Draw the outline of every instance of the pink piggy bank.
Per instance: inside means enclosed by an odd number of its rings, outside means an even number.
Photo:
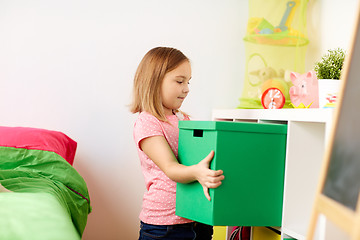
[[[316,75],[314,71],[310,71],[306,73],[301,75],[301,74],[295,72],[291,72],[290,74],[290,78],[294,86],[291,87],[289,91],[291,103],[296,107],[298,107],[302,102],[307,108],[310,104],[310,108],[318,108],[319,106],[318,89],[318,81]]]

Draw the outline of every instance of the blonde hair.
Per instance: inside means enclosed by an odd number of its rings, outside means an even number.
[[[130,106],[130,112],[135,113],[144,111],[148,112],[160,120],[167,122],[167,120],[163,108],[161,97],[161,87],[165,74],[173,70],[185,61],[190,61],[182,52],[174,48],[164,47],[156,47],[147,52],[140,63],[135,74],[133,89],[133,100]]]

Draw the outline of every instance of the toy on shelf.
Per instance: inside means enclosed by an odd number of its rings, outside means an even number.
[[[263,83],[261,90],[262,92],[261,98],[261,102],[262,106],[266,109],[278,109],[283,108],[287,99],[289,99],[289,87],[287,83],[282,79],[277,78],[271,79],[270,79]]]
[[[292,107],[288,104],[285,106],[286,102],[290,102],[289,89],[291,85],[291,81],[286,81],[285,72],[282,68],[277,71],[271,67],[265,67],[250,73],[254,75],[257,75],[260,80],[261,84],[260,92],[259,93],[259,97],[261,101],[261,105],[266,109],[277,109],[285,107]]]
[[[292,85],[290,78],[290,72],[293,71],[302,73],[305,72],[305,56],[308,42],[306,26],[307,6],[308,0],[249,0],[249,14],[246,34],[244,37],[246,63],[244,74],[242,93],[239,99],[240,104],[236,108],[245,109],[280,108],[294,108],[290,100],[289,90]],[[275,101],[274,96],[279,97]]]
[[[263,18],[250,18],[248,22],[247,31],[250,34],[272,34],[274,31],[274,26],[265,19]]]
[[[302,108],[302,109],[306,108],[310,108],[311,104],[310,104],[307,106],[306,106],[302,103],[301,103],[297,106],[296,107],[293,103],[289,103],[294,107],[292,108],[298,108],[298,109]]]
[[[249,72],[249,81],[250,85],[255,86],[255,87],[258,86],[262,85],[263,83],[270,79],[279,78],[284,78],[284,71],[283,69],[279,69],[277,72],[274,68],[270,67],[262,67],[262,68],[255,70]]]
[[[265,61],[264,66],[256,70],[252,70],[248,69],[248,82],[252,87],[252,92],[248,92],[248,95],[253,97],[259,99],[263,108],[268,109],[274,109],[283,108],[286,102],[290,102],[289,91],[291,84],[290,78],[287,82],[285,78],[285,73],[284,69],[280,69],[276,70],[272,67],[268,66],[267,67]],[[286,107],[291,107],[291,105],[287,104]],[[257,54],[255,56],[261,56]]]
[[[253,42],[261,44],[280,45],[306,45],[308,42],[307,38],[300,31],[296,30],[291,27],[291,22],[293,18],[295,12],[295,8],[298,4],[297,1],[288,1],[286,4],[286,8],[284,13],[279,24],[275,27],[268,21],[264,18],[255,17],[251,17],[248,22],[247,31],[247,35],[245,38],[246,41]]]
[[[318,85],[318,81],[316,75],[314,71],[310,71],[306,73],[301,74],[294,72],[290,72],[290,78],[294,86],[291,87],[289,92],[291,101],[294,107],[299,108],[319,108]]]
[[[290,14],[292,9],[295,5],[296,3],[294,1],[290,1],[287,3],[287,7],[280,23],[275,29],[276,31],[278,28],[278,31],[284,31],[288,30],[288,26],[286,25],[290,25],[288,21],[289,17]]]

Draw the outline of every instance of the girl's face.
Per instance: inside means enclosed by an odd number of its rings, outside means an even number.
[[[162,104],[166,115],[172,115],[174,110],[179,109],[181,106],[189,91],[189,87],[188,85],[191,78],[191,67],[189,61],[185,61],[173,70],[165,74],[161,87],[161,94]]]

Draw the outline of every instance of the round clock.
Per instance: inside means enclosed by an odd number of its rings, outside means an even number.
[[[275,87],[273,87],[266,89],[263,93],[261,99],[262,106],[266,109],[279,109],[283,107],[285,103],[285,97],[281,90],[280,89]]]

